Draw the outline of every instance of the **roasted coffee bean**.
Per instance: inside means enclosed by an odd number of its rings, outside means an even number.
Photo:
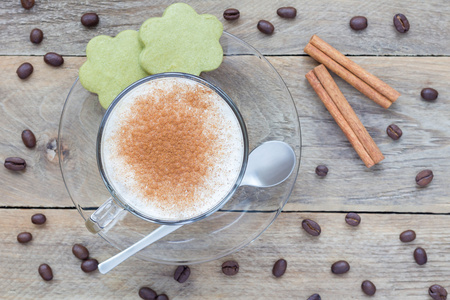
[[[159,294],[155,300],[169,300],[169,297],[165,294],[161,294],[160,296]]]
[[[64,62],[64,60],[62,56],[58,54],[53,52],[50,52],[44,55],[44,62],[48,64],[48,65],[55,66],[55,67],[58,66],[62,65]]]
[[[39,28],[35,28],[31,31],[30,36],[30,41],[35,44],[38,44],[42,42],[43,38],[43,34],[42,30],[38,29]]]
[[[231,21],[233,20],[237,20],[240,16],[240,14],[239,10],[232,8],[228,8],[230,9],[226,9],[223,14],[224,19]]]
[[[84,260],[81,264],[81,269],[86,273],[92,272],[96,270],[97,270],[99,262],[95,259],[86,259],[88,260]]]
[[[331,269],[332,273],[337,274],[343,274],[349,271],[350,270],[350,266],[348,262],[341,260],[343,261],[338,261],[334,263],[331,267]]]
[[[148,287],[141,287],[139,290],[139,295],[142,299],[147,300],[155,300],[157,296],[156,292],[150,288]]]
[[[306,219],[302,221],[302,226],[304,230],[308,233],[313,236],[317,236],[320,235],[321,231],[321,226],[320,228],[319,224],[314,221],[309,219]]]
[[[178,266],[174,274],[174,279],[180,283],[183,283],[189,278],[190,274],[190,268],[187,266]]]
[[[446,300],[448,295],[447,290],[443,287],[439,285],[431,285],[428,292],[432,299],[437,300]]]
[[[23,131],[21,135],[24,145],[29,148],[34,148],[36,145],[36,138],[34,134],[31,130],[27,129]]]
[[[239,272],[239,264],[235,261],[227,261],[222,264],[222,272],[226,275],[230,276],[235,275]]]
[[[431,101],[436,100],[438,96],[438,91],[432,88],[423,88],[421,92],[421,96],[424,100]]]
[[[376,290],[376,286],[370,281],[368,280],[366,280],[362,282],[361,287],[362,291],[367,295],[371,296],[375,294]]]
[[[72,254],[73,252],[74,256],[82,260],[84,260],[88,258],[89,257],[89,253],[88,249],[84,246],[80,244],[74,244],[72,250]]]
[[[321,296],[318,294],[314,294],[310,296],[307,300],[321,300]]]
[[[24,159],[17,157],[8,157],[7,159],[6,157],[4,164],[5,168],[6,168],[13,171],[20,171],[25,169],[26,167],[26,162]]]
[[[20,79],[25,79],[29,77],[33,72],[34,68],[33,67],[30,63],[26,62],[22,64],[21,64],[16,71],[17,74]]]
[[[287,266],[287,261],[283,259],[278,259],[280,260],[276,261],[273,267],[272,274],[276,277],[280,277],[285,273]]]
[[[412,230],[406,230],[400,234],[400,240],[405,243],[413,241],[416,237],[416,233]]]
[[[44,280],[49,281],[53,279],[53,273],[51,267],[47,264],[41,264],[38,269],[38,271],[40,275]]]
[[[419,265],[423,265],[427,263],[427,255],[426,251],[422,248],[421,247],[417,247],[414,251],[414,258],[417,264]]]
[[[323,177],[325,177],[326,176],[328,172],[328,168],[324,165],[320,165],[316,167],[315,172],[318,176]]]
[[[82,25],[83,25],[86,27],[93,27],[99,24],[99,16],[95,13],[86,13],[82,15],[81,20]]]
[[[405,33],[410,29],[410,25],[408,20],[405,15],[401,14],[396,14],[393,19],[393,22],[395,27],[397,31],[401,33]]]
[[[392,124],[388,126],[386,130],[388,136],[392,138],[394,140],[398,140],[402,135],[402,131],[396,124]]]
[[[356,31],[362,30],[367,28],[368,24],[367,18],[363,16],[354,16],[350,21],[350,27],[354,30],[358,30]]]
[[[34,6],[35,2],[35,0],[21,0],[21,4],[24,9],[30,9]]]
[[[263,33],[266,34],[270,35],[271,34],[274,32],[274,28],[273,24],[268,21],[264,20],[260,20],[257,25],[258,30]]]
[[[427,169],[428,170],[423,170],[421,171],[417,174],[415,179],[418,186],[419,185],[420,187],[424,187],[426,186],[432,181],[434,176],[432,171]]]
[[[359,225],[361,221],[361,217],[356,213],[351,212],[347,214],[345,218],[346,223],[352,226],[357,226]]]
[[[292,7],[282,7],[278,9],[277,12],[278,15],[283,18],[295,18],[297,14],[297,12],[296,8]]]
[[[23,232],[19,234],[18,233],[17,240],[20,243],[27,243],[31,241],[32,239],[32,234],[28,232]]]
[[[37,225],[41,225],[45,223],[46,221],[46,216],[44,214],[38,213],[39,214],[34,214],[31,218],[32,223]]]

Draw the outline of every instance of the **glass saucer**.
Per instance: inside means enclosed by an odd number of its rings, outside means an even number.
[[[288,200],[295,183],[300,162],[301,146],[300,126],[296,109],[290,93],[282,79],[270,63],[254,48],[229,33],[224,32],[220,41],[224,51],[224,60],[219,68],[210,72],[204,72],[200,76],[221,89],[231,98],[241,112],[248,130],[249,146],[250,151],[262,143],[271,140],[279,140],[288,143],[293,149],[297,157],[295,170],[288,179],[281,184],[270,188],[240,187],[230,200],[221,209],[205,219],[186,225],[136,254],[138,258],[148,261],[170,264],[191,264],[209,261],[228,255],[240,249],[254,240],[274,221]],[[58,149],[61,171],[66,188],[75,206],[85,220],[102,204],[110,197],[99,173],[96,160],[96,140],[100,122],[105,111],[100,105],[96,95],[85,90],[77,78],[67,97],[60,120],[58,139]],[[127,248],[156,229],[160,225],[145,221],[125,211],[115,222],[114,226],[108,226],[99,235],[119,250]],[[84,221],[80,217],[80,225]]]

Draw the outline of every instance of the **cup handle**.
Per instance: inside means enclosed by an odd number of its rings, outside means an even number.
[[[124,209],[115,202],[112,197],[110,198],[98,208],[85,222],[85,225],[90,232],[94,234],[98,233],[111,223]]]

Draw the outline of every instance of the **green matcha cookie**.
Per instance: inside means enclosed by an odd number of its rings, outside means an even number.
[[[219,67],[223,58],[223,51],[219,41],[223,31],[223,27],[221,23],[215,16],[208,14],[198,15],[193,8],[186,4],[182,3],[177,3],[169,6],[164,12],[162,17],[151,18],[144,22],[139,31],[139,37],[144,46],[139,58],[140,65],[149,73],[153,74],[165,72],[183,72],[198,75],[203,71],[210,71]]]
[[[87,60],[82,66],[79,71],[79,76],[81,84],[89,91],[98,94],[99,100],[102,107],[107,108],[119,93],[132,83],[148,75],[140,66],[138,60],[142,47],[138,37],[138,32],[133,30],[126,30],[121,32],[114,38],[104,35],[97,36],[90,40],[86,49]]]

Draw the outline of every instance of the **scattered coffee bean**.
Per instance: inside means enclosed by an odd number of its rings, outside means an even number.
[[[99,16],[95,13],[86,13],[82,15],[81,20],[82,25],[83,25],[86,27],[93,27],[99,24]]]
[[[97,270],[99,262],[95,259],[86,259],[88,260],[84,260],[81,264],[81,269],[86,273],[92,272],[96,270]]]
[[[155,300],[157,296],[156,292],[150,288],[148,287],[141,287],[139,290],[139,295],[142,299],[147,300]]]
[[[44,62],[48,64],[48,65],[55,66],[55,67],[58,66],[62,65],[64,62],[64,60],[62,56],[58,54],[53,52],[50,52],[44,55]]]
[[[183,283],[189,278],[190,274],[190,268],[187,266],[178,266],[174,274],[174,279],[180,283]]]
[[[326,176],[328,172],[328,168],[324,165],[320,165],[316,167],[315,172],[318,176],[323,177],[325,177]]]
[[[431,101],[436,100],[438,96],[438,91],[432,88],[423,88],[421,92],[421,96],[424,100]]]
[[[34,214],[31,218],[32,223],[37,225],[41,225],[45,223],[46,221],[46,216],[44,214],[38,213],[39,214]]]
[[[235,275],[239,272],[239,264],[235,261],[227,261],[222,264],[222,272],[226,275],[230,276]]]
[[[432,171],[427,169],[421,171],[417,174],[415,179],[418,186],[419,185],[420,187],[424,187],[426,186],[432,181],[434,176]]]
[[[24,145],[28,148],[34,148],[36,145],[36,138],[34,134],[31,130],[27,129],[23,131],[21,135]]]
[[[285,273],[287,266],[287,261],[283,259],[278,259],[280,260],[276,261],[273,267],[272,274],[276,277],[281,277]]]
[[[155,300],[169,300],[169,297],[165,294],[161,294],[160,296],[159,294]]]
[[[26,162],[24,159],[17,157],[8,157],[7,159],[6,157],[4,164],[5,168],[6,168],[13,171],[20,171],[25,169],[26,167]]]
[[[321,296],[318,294],[314,294],[310,296],[307,300],[321,300]]]
[[[35,0],[21,0],[21,4],[24,9],[30,9],[34,6],[35,2]]]
[[[348,262],[341,260],[343,261],[338,261],[334,263],[331,267],[331,269],[332,273],[337,274],[343,274],[349,271],[350,270],[350,266]]]
[[[295,18],[297,14],[297,12],[296,8],[292,7],[282,7],[278,9],[277,12],[278,15],[283,18]]]
[[[88,258],[89,257],[89,253],[88,249],[84,246],[80,244],[74,244],[72,250],[72,254],[73,252],[74,256],[82,260],[84,260]]]
[[[367,18],[363,16],[354,16],[350,21],[350,27],[354,30],[358,30],[356,31],[362,30],[367,28],[368,24]]]
[[[408,20],[405,15],[401,14],[396,14],[393,19],[393,22],[395,27],[397,31],[401,33],[405,33],[410,29],[410,25]]]
[[[32,234],[28,232],[23,232],[19,234],[18,233],[17,240],[20,243],[27,243],[31,241],[32,239]]]
[[[351,212],[347,214],[345,218],[346,223],[352,226],[357,226],[359,225],[361,221],[361,217],[356,213]]]
[[[30,36],[30,41],[35,44],[40,44],[42,42],[43,38],[43,34],[42,30],[38,29],[39,28],[35,28],[31,31]]]
[[[405,243],[413,241],[416,237],[416,233],[412,230],[406,230],[400,234],[400,240]]]
[[[402,135],[402,131],[396,124],[392,124],[388,126],[386,130],[388,136],[392,138],[394,140],[398,140]]]
[[[17,74],[20,79],[25,79],[29,77],[33,72],[34,68],[33,67],[30,63],[26,62],[22,64],[21,64],[16,71]]]
[[[313,236],[319,236],[321,232],[321,228],[318,223],[315,222],[315,221],[308,219],[306,219],[302,221],[302,226],[304,230],[308,233]]]
[[[232,8],[228,8],[230,9],[226,9],[223,14],[224,19],[231,21],[233,20],[237,20],[240,16],[240,14],[239,10]]]
[[[38,269],[38,271],[40,275],[44,280],[49,281],[53,279],[53,273],[51,267],[47,264],[41,264]]]
[[[362,291],[367,295],[371,296],[375,294],[376,290],[376,286],[370,281],[368,280],[366,280],[362,282],[361,287]]]
[[[432,299],[437,300],[446,300],[448,295],[447,290],[443,287],[439,285],[431,285],[428,292]]]
[[[260,20],[257,25],[258,30],[263,33],[266,34],[270,35],[271,34],[274,32],[274,28],[273,24],[272,24],[268,21],[264,20]]]
[[[426,251],[422,248],[421,247],[417,247],[414,251],[414,258],[417,264],[419,265],[423,265],[427,263],[427,255]]]

